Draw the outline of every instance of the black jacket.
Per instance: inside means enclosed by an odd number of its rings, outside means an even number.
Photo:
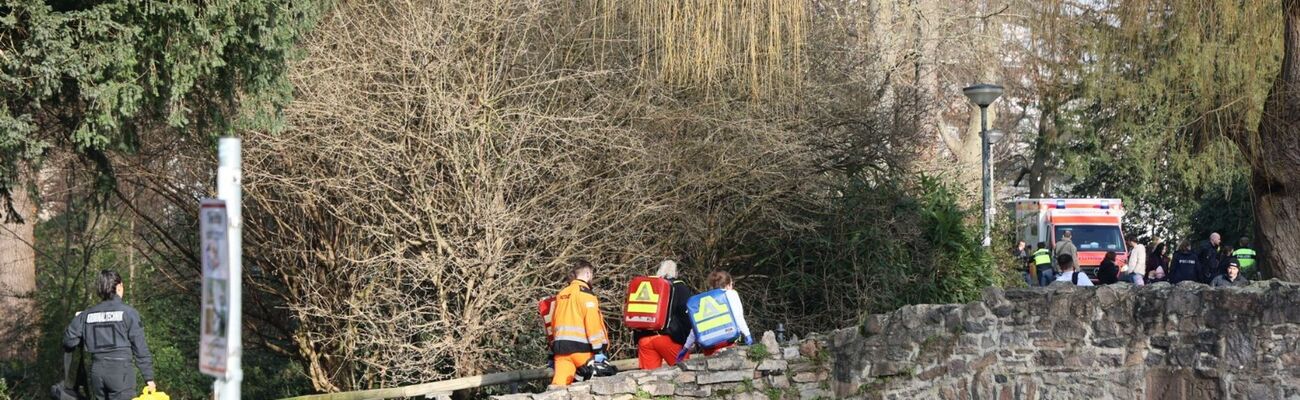
[[[115,296],[111,299],[104,301],[78,314],[66,328],[63,345],[65,351],[73,351],[78,345],[83,345],[86,352],[92,355],[92,360],[121,361],[130,361],[133,355],[144,381],[154,381],[152,356],[145,340],[141,317],[135,309],[123,303],[120,297]]]
[[[1249,284],[1249,280],[1239,273],[1236,280],[1229,280],[1226,275],[1222,275],[1216,276],[1211,285],[1215,287],[1226,287],[1245,286]]]
[[[1198,267],[1198,281],[1209,284],[1214,277],[1222,273],[1219,269],[1221,256],[1219,247],[1212,245],[1209,241],[1205,241],[1202,245],[1197,253]]]
[[[1112,261],[1103,261],[1099,267],[1097,272],[1098,278],[1100,284],[1113,284],[1118,282],[1119,267]]]
[[[1175,253],[1169,267],[1167,274],[1168,279],[1171,284],[1176,284],[1183,281],[1197,281],[1199,274],[1199,264],[1196,255],[1190,251],[1180,251]]]
[[[668,334],[676,344],[684,344],[691,331],[691,325],[686,306],[688,300],[696,293],[682,280],[675,279],[672,281],[673,287],[670,302],[669,318],[665,329],[661,331],[634,330],[633,335],[634,341],[639,342],[641,338],[659,334]]]

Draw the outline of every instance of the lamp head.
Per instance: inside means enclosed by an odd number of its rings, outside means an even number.
[[[977,84],[962,89],[963,93],[974,103],[982,108],[988,106],[999,97],[1003,92],[1003,87],[998,85],[990,84]]]

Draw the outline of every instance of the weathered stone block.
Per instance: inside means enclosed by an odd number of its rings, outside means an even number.
[[[799,398],[802,400],[810,400],[828,398],[834,397],[834,394],[826,390],[819,387],[812,387],[810,388],[801,388],[799,391]]]
[[[735,352],[730,354],[707,358],[706,361],[707,369],[711,371],[733,370],[741,368],[743,360],[739,354]]]
[[[567,387],[567,391],[570,393],[591,393],[591,382],[582,382],[580,383],[575,383]]]
[[[692,384],[688,385],[679,385],[676,386],[674,393],[675,396],[694,397],[708,397],[712,395],[712,388],[708,386],[700,386]]]
[[[674,384],[667,382],[659,382],[657,383],[648,384],[640,386],[640,390],[650,394],[652,396],[672,396],[675,392],[676,387]]]
[[[778,354],[779,344],[777,341],[776,334],[772,331],[769,330],[764,332],[761,336],[759,343],[763,345],[768,351],[768,352],[774,356]]]
[[[771,373],[779,372],[782,373],[788,368],[788,362],[784,360],[765,360],[756,368],[760,371]]]
[[[697,372],[683,372],[674,377],[673,382],[678,384],[695,383],[697,376]]]
[[[752,379],[752,373],[748,371],[719,371],[717,372],[711,372],[700,374],[697,378],[697,384],[704,385],[728,382],[739,382],[745,379]]]
[[[789,377],[785,375],[778,375],[774,376],[770,376],[766,378],[767,384],[774,388],[782,389],[790,387],[791,383]]]
[[[797,383],[805,383],[816,382],[818,379],[818,374],[815,372],[801,372],[793,376],[793,381]]]
[[[685,371],[704,371],[708,369],[707,364],[708,357],[695,357],[683,361],[677,364],[679,368]]]
[[[630,394],[635,393],[637,389],[635,380],[629,376],[614,376],[610,377],[598,378],[592,380],[591,385],[591,390],[593,394],[600,395]]]
[[[816,357],[818,352],[820,348],[815,340],[806,340],[798,346],[800,356],[812,358],[812,357]]]
[[[794,360],[800,358],[800,352],[798,346],[789,346],[781,349],[782,359],[787,360]]]
[[[1034,364],[1044,367],[1059,367],[1064,366],[1065,358],[1060,351],[1050,350],[1042,350],[1037,352],[1034,358]]]
[[[928,381],[944,375],[948,373],[948,368],[945,366],[939,366],[923,371],[918,374],[916,378],[923,381]]]
[[[568,399],[571,397],[569,392],[563,389],[550,391],[534,395],[533,398],[535,400],[557,400]]]

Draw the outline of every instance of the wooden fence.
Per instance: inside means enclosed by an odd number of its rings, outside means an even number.
[[[289,398],[283,400],[361,400],[415,397],[428,397],[440,395],[449,395],[454,391],[521,382],[535,381],[550,378],[554,372],[549,368],[492,373],[442,381],[423,383],[406,386],[356,391],[308,395]],[[616,360],[611,363],[621,372],[638,369],[637,359]]]

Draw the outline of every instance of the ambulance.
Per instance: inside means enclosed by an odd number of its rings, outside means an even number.
[[[1079,258],[1078,263],[1089,276],[1096,280],[1096,270],[1107,251],[1116,251],[1116,264],[1122,267],[1127,258],[1127,250],[1122,231],[1123,209],[1121,199],[1085,199],[1040,198],[1036,199],[1019,199],[1013,200],[1016,236],[1032,247],[1044,241],[1052,250],[1065,232],[1072,232],[1072,241],[1076,246]]]

